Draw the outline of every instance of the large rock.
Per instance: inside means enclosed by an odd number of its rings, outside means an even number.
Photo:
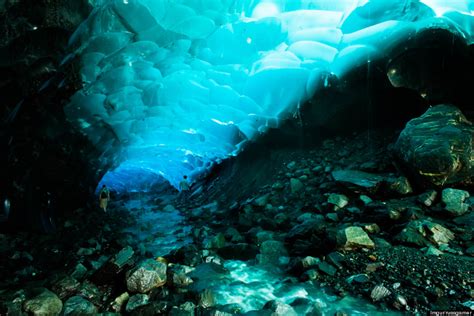
[[[66,316],[66,315],[71,316],[77,316],[96,315],[97,313],[97,308],[92,303],[85,299],[80,296],[73,296],[66,301],[64,305],[64,310],[63,314]]]
[[[132,292],[145,293],[150,291],[155,288],[162,286],[166,283],[167,279],[167,266],[165,263],[156,261],[151,259],[147,259],[142,262],[134,268],[126,273],[126,282],[128,290]]]
[[[337,241],[339,247],[345,250],[350,250],[360,248],[374,248],[375,246],[374,242],[370,239],[366,232],[360,227],[352,226],[353,227],[348,227],[338,231],[337,236]]]
[[[473,156],[474,126],[456,107],[449,105],[438,105],[430,109],[420,117],[410,121],[402,132],[394,147],[394,153],[402,170],[419,185],[423,187],[440,187],[451,184],[459,184],[468,185],[473,183],[474,177],[474,161]]]
[[[57,295],[50,291],[46,289],[41,289],[41,291],[38,295],[33,298],[26,301],[23,306],[25,311],[33,315],[38,316],[52,316],[59,315],[61,311],[63,306],[62,302]]]
[[[267,240],[262,243],[260,247],[260,253],[257,257],[259,264],[269,264],[280,265],[288,263],[288,253],[283,243],[279,241]]]
[[[121,250],[107,261],[104,265],[93,274],[92,279],[93,282],[98,285],[102,285],[107,284],[113,282],[119,274],[133,266],[135,262],[134,257],[134,251],[129,245]]]
[[[402,177],[397,178],[390,175],[385,175],[373,174],[356,170],[339,170],[332,172],[332,175],[335,180],[357,193],[367,193],[374,194],[378,193],[383,194],[395,194],[404,195],[412,192],[411,186],[406,178]]]
[[[279,301],[274,300],[267,302],[264,306],[262,312],[268,311],[272,313],[269,315],[276,316],[295,316],[297,315],[295,311],[291,306]]]
[[[126,311],[130,313],[131,312],[142,306],[147,305],[149,301],[149,296],[145,294],[138,294],[131,296],[128,301],[126,307]]]
[[[470,196],[468,191],[447,188],[442,191],[442,200],[445,205],[445,210],[449,213],[454,216],[460,216],[468,212],[469,208],[468,204],[463,202]]]
[[[445,244],[449,244],[449,242],[455,238],[454,234],[448,229],[439,224],[431,222],[427,220],[415,220],[408,223],[404,229],[397,235],[396,239],[403,243],[408,244],[420,246],[428,246],[433,244],[437,246]]]

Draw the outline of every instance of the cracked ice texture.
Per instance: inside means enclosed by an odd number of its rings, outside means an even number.
[[[176,185],[184,174],[194,174],[205,171],[212,163],[237,154],[247,143],[296,113],[300,104],[310,98],[326,81],[328,74],[342,76],[352,68],[388,55],[391,49],[419,31],[432,27],[446,28],[472,42],[474,2],[465,0],[374,0],[368,1],[340,0],[96,0],[94,13],[79,27],[70,42],[80,59],[83,89],[74,95],[65,110],[68,117],[106,156],[116,156],[117,163],[124,162],[117,177],[126,178],[124,170],[148,170],[160,175]]]

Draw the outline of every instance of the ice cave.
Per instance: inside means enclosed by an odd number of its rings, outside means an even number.
[[[468,316],[474,311],[474,100],[474,0],[0,0],[0,64],[2,105],[0,126],[1,166],[0,203],[0,315],[399,315],[449,311]]]

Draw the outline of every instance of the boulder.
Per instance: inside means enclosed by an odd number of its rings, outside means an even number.
[[[173,308],[169,311],[168,315],[173,316],[193,316],[195,315],[196,305],[192,302],[187,302],[179,306],[173,306]]]
[[[360,248],[374,248],[375,246],[374,242],[370,239],[367,233],[360,227],[352,226],[339,230],[337,234],[337,240],[338,246],[342,249],[346,250],[350,250]]]
[[[288,253],[283,243],[279,241],[267,240],[262,243],[260,247],[260,253],[257,257],[259,264],[270,264],[281,265],[287,263],[288,259]]]
[[[94,304],[93,304],[87,300],[80,296],[72,296],[74,297],[70,297],[66,302],[65,301],[63,314],[66,316],[66,315],[71,316],[75,316],[96,315],[97,313],[97,309]]]
[[[297,315],[293,307],[282,302],[274,300],[273,300],[266,303],[263,308],[263,311],[270,311],[272,316],[295,316]]]
[[[329,194],[328,197],[328,203],[334,205],[334,207],[336,210],[341,209],[348,205],[349,204],[349,200],[347,197],[347,196],[340,194]]]
[[[474,177],[474,161],[473,157],[474,126],[462,113],[459,109],[451,105],[438,105],[430,109],[420,117],[410,121],[400,135],[393,149],[398,165],[402,171],[420,187],[441,187],[452,184],[469,185],[473,183]]]
[[[148,259],[143,261],[134,268],[128,271],[126,275],[126,279],[127,289],[131,292],[136,292],[144,294],[150,291],[155,288],[161,287],[166,283],[167,279],[167,266],[165,263],[156,261],[151,259]]]
[[[447,244],[454,239],[454,234],[448,229],[439,224],[431,222],[427,220],[416,220],[408,223],[404,229],[397,235],[396,239],[402,243],[420,246],[429,246],[433,244],[436,246]]]
[[[131,312],[142,306],[147,305],[149,301],[149,296],[145,294],[136,294],[132,296],[131,296],[128,301],[126,305],[126,311],[130,313]]]
[[[127,246],[119,251],[119,252],[112,257],[93,274],[92,279],[93,282],[98,285],[102,285],[110,283],[120,274],[127,269],[132,267],[135,262],[134,259],[134,251],[131,247]]]
[[[55,283],[52,287],[53,292],[57,294],[59,298],[64,299],[64,298],[72,295],[77,290],[80,285],[80,284],[77,280],[70,276],[66,276]]]
[[[369,193],[373,194],[377,192],[380,188],[385,180],[383,176],[355,170],[340,170],[332,172],[332,177],[338,182],[346,186],[350,189],[356,192],[363,193]]]
[[[173,265],[169,274],[173,285],[178,288],[185,288],[191,285],[194,281],[187,274],[194,270],[194,268],[186,266],[180,265]]]
[[[291,178],[290,181],[291,194],[295,194],[302,190],[304,188],[304,184],[299,180],[295,178]]]
[[[469,208],[468,204],[463,202],[470,196],[468,191],[447,188],[442,191],[442,200],[445,205],[445,210],[450,214],[454,216],[460,216],[468,212]]]
[[[349,189],[357,193],[379,194],[392,195],[405,195],[412,192],[411,186],[407,178],[403,177],[396,177],[392,175],[373,174],[371,173],[355,170],[340,170],[332,172],[332,177],[338,182],[345,186]]]
[[[54,316],[60,314],[63,306],[62,302],[57,295],[50,291],[46,289],[41,289],[39,294],[32,298],[25,301],[23,307],[25,311],[33,315],[38,316]]]
[[[337,273],[337,269],[333,266],[332,265],[327,263],[323,261],[318,263],[318,269],[322,272],[330,276],[333,276]]]
[[[203,260],[196,246],[192,244],[190,244],[182,247],[178,249],[171,254],[171,260],[174,262],[178,262],[188,266],[195,266],[201,263],[202,263]]]

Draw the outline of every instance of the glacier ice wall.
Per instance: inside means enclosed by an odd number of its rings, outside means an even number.
[[[184,174],[191,175],[204,171],[214,162],[238,153],[247,143],[296,113],[299,107],[324,85],[329,74],[341,77],[352,68],[389,55],[393,48],[422,30],[432,27],[445,28],[460,35],[471,44],[474,25],[474,1],[468,0],[189,0],[94,0],[95,10],[74,34],[70,43],[81,60],[82,89],[73,96],[65,111],[69,119],[107,156],[116,155],[119,163],[123,161],[118,177],[126,177],[126,170],[144,169],[160,175],[176,185]]]

